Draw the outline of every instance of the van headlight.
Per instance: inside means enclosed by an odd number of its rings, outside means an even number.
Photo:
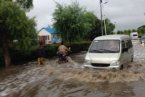
[[[120,62],[118,61],[112,61],[110,65],[113,66],[119,66],[120,64]]]

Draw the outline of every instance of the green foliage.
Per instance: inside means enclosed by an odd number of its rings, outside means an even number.
[[[37,56],[37,49],[33,49],[32,51],[32,49],[28,51],[21,50],[11,49],[10,51],[11,55],[11,59],[13,64],[19,64],[26,63],[33,60],[36,60]]]
[[[73,53],[77,53],[81,51],[87,51],[91,43],[90,41],[86,42],[78,42],[72,43],[70,47],[71,47],[71,52]]]
[[[37,56],[37,48],[29,50],[30,51],[18,50],[14,48],[12,49],[10,49],[11,60],[13,64],[21,64],[26,63],[33,60],[36,60]],[[0,67],[3,66],[4,66],[4,61],[3,56],[1,50],[0,51]]]
[[[123,34],[123,32],[119,30],[118,29],[117,34]]]
[[[0,0],[0,3],[4,1],[12,2],[18,4],[20,6],[22,6],[20,7],[26,10],[30,10],[33,6],[33,0]]]
[[[30,9],[33,7],[33,0],[16,0],[15,2],[19,4],[21,7],[22,8],[29,10]]]
[[[96,32],[96,36],[99,36],[99,32],[101,32],[97,30],[100,30],[100,22],[96,16],[91,12],[85,12],[81,19],[82,19],[83,22],[84,20],[82,28],[83,27],[82,29],[81,27],[83,34],[83,36],[80,36],[84,39],[82,40],[89,40],[93,37],[91,37],[92,33],[94,34],[94,32]],[[96,30],[93,30],[94,29]]]
[[[71,47],[71,53],[77,53],[81,51],[87,51],[91,42],[89,41],[85,41],[83,42],[75,42],[70,45],[68,44],[66,44],[67,47]],[[54,44],[52,45],[46,45],[45,47],[46,57],[50,58],[51,57],[56,56],[56,55],[58,48],[59,45]]]
[[[89,12],[84,9],[85,8],[80,7],[78,3],[75,2],[70,5],[66,6],[61,5],[58,3],[57,2],[57,7],[53,15],[55,21],[54,26],[61,34],[63,41],[70,42],[68,43],[79,41],[86,40],[84,41],[92,40],[96,37],[101,35],[101,31],[100,20],[95,16],[93,12]],[[111,23],[109,19],[106,19],[106,23],[107,29],[108,34],[112,33],[115,27],[115,25]]]
[[[117,31],[117,34],[123,34],[130,35],[131,32],[137,32],[137,30],[135,29],[127,29],[129,30],[125,30],[119,31],[121,30]]]
[[[73,3],[72,5],[68,6],[63,6],[59,4],[57,4],[57,9],[56,9],[54,14],[54,18],[56,22],[54,24],[55,28],[60,32],[61,32],[61,35],[62,39],[70,42],[77,39],[81,33],[80,34],[81,30],[80,28],[82,23],[80,22],[80,18],[84,11],[82,8],[81,9],[77,3]]]
[[[0,48],[0,67],[5,65],[2,64],[4,64],[2,51]]]
[[[21,64],[26,63],[30,61],[35,60],[36,62],[37,58],[37,51],[38,47],[36,48],[30,49],[29,51],[25,51],[20,49],[19,50],[14,48],[12,49],[10,49],[10,51],[13,65],[14,64]],[[71,53],[77,53],[81,51],[87,51],[89,47],[89,45],[92,43],[89,41],[83,41],[85,42],[80,42],[72,43],[72,45],[68,45],[71,47]],[[51,58],[55,56],[56,56],[56,55],[58,48],[59,45],[54,44],[52,45],[47,45],[44,47],[45,51],[45,54],[46,58]],[[4,63],[2,53],[0,49],[0,65],[1,67]]]
[[[25,5],[23,1],[22,3],[21,0],[15,0],[18,2],[12,2],[12,0],[0,0],[0,39],[1,47],[3,48],[5,59],[5,63],[7,66],[10,65],[10,58],[9,54],[8,49],[9,48],[13,46],[13,40],[17,40],[18,47],[19,49],[28,50],[33,46],[31,40],[37,38],[37,36],[35,28],[35,23],[34,18],[30,19],[26,16],[25,12],[21,6],[19,6],[20,3]],[[27,7],[29,6],[27,5],[26,5]],[[25,1],[27,0],[22,0]]]
[[[2,26],[3,24],[3,29],[0,33],[0,35],[7,37],[5,38],[7,39],[12,42],[12,41],[16,39],[20,45],[23,49],[27,49],[28,46],[31,46],[30,40],[36,38],[35,24],[34,19],[29,19],[26,15],[24,11],[18,6],[15,4],[11,2],[3,2],[2,4],[1,2],[0,13],[0,17],[3,21]]]
[[[50,58],[51,57],[56,56],[57,50],[58,50],[58,46],[56,45],[46,45],[45,48],[46,57]]]
[[[115,29],[115,25],[112,23],[111,22],[109,19],[105,19],[106,29],[107,34],[112,34],[114,29]],[[104,27],[104,32],[105,32],[105,28]],[[105,25],[104,24],[104,26],[105,26]],[[105,34],[105,33],[104,33],[104,34]]]
[[[140,36],[141,35],[145,35],[145,25],[142,26],[137,29],[137,30]]]
[[[102,35],[101,30],[101,21],[97,19],[96,18],[95,24],[91,31],[88,35],[90,41],[91,40],[92,41],[95,37],[100,36]]]
[[[36,33],[35,26],[36,25],[34,21],[34,18],[30,19],[26,16],[25,12],[18,6],[14,3],[10,2],[2,2],[4,3],[0,3],[0,17],[3,21],[3,23],[1,24],[3,28],[0,28],[4,30],[0,32],[1,35],[6,37],[8,41],[18,40],[18,42],[19,46],[23,48],[24,49],[26,49],[30,47],[31,45],[31,39],[36,39],[37,35]]]

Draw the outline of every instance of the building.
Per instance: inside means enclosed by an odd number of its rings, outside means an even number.
[[[49,44],[56,43],[60,43],[61,39],[58,32],[56,31],[57,30],[51,27],[46,27],[48,28],[43,28],[38,32],[39,42],[42,42],[44,44]]]

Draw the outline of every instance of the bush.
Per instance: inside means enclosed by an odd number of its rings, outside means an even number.
[[[87,51],[91,43],[90,41],[88,42],[82,42],[81,45],[81,51]]]
[[[37,58],[37,49],[39,48],[34,48],[28,51],[20,50],[12,49],[10,50],[11,60],[13,64],[21,64],[26,63],[30,61],[38,59]],[[89,46],[91,42],[79,42],[81,43],[77,42],[79,43],[72,43],[70,47],[71,47],[71,52],[73,53],[77,53],[81,51],[87,51]],[[46,58],[50,58],[56,56],[56,55],[58,48],[59,44],[48,44],[50,45],[46,45],[44,48],[45,50],[45,54]],[[0,51],[0,64],[1,66],[5,63],[4,62],[2,54],[2,51]]]
[[[47,45],[44,47],[47,59],[48,58],[55,56],[56,56],[57,50],[58,50],[58,46],[54,44],[52,45],[48,44],[50,45]]]
[[[81,51],[87,51],[91,42],[81,42],[79,43],[80,42],[71,44],[71,49],[72,53],[77,53]]]
[[[37,50],[36,49],[28,51],[18,50],[12,49],[10,50],[11,60],[13,64],[19,64],[26,63],[30,61],[35,60],[37,57]]]

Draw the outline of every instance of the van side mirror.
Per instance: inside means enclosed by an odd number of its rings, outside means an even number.
[[[123,47],[122,52],[127,52],[128,50],[128,48],[124,48]]]

